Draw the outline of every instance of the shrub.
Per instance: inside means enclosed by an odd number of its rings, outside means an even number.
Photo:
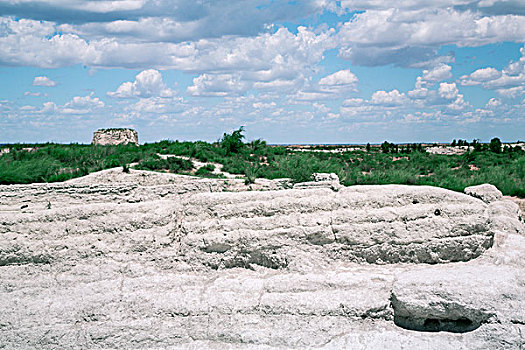
[[[205,176],[209,175],[215,170],[215,166],[211,164],[207,164],[196,170],[195,175],[200,176]]]
[[[494,153],[501,153],[501,150],[502,144],[499,138],[492,138],[489,145],[490,152],[491,151]]]
[[[242,125],[240,128],[234,131],[230,134],[224,133],[222,138],[219,143],[221,147],[225,151],[226,155],[234,153],[238,153],[242,149],[244,145],[242,141],[244,138],[243,131],[244,133],[244,128]]]

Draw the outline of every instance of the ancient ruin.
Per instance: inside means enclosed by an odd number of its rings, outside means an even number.
[[[316,174],[317,182],[298,184],[291,188],[286,180],[259,180],[249,186],[236,179],[207,179],[134,170],[124,174],[119,167],[62,183],[0,186],[0,306],[3,316],[0,320],[0,348],[216,348],[248,348],[397,349],[401,348],[454,349],[520,348],[525,340],[525,231],[521,212],[515,203],[505,200],[493,186],[470,187],[466,194],[429,186],[386,185],[342,187],[333,174]]]
[[[114,145],[127,144],[132,143],[138,145],[138,134],[136,130],[125,128],[113,128],[109,129],[100,129],[94,132],[92,144],[97,145]]]

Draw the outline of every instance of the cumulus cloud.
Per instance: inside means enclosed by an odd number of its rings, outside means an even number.
[[[487,14],[525,14],[525,11],[520,0],[341,0],[341,8],[356,11],[363,11],[373,9],[377,10],[395,8],[406,10],[415,10],[429,8],[440,8],[444,9],[449,8],[455,8],[481,12]]]
[[[165,98],[156,96],[158,97],[143,98],[129,106],[125,110],[140,113],[159,114],[172,113],[176,111],[178,112],[182,111],[184,106],[182,98]]]
[[[159,71],[152,69],[141,71],[135,78],[135,81],[131,82],[124,82],[118,87],[116,91],[107,93],[110,97],[126,99],[133,98],[145,98],[154,96],[167,97],[175,95],[175,92],[167,87],[163,81],[161,73]]]
[[[359,81],[356,75],[352,73],[349,69],[345,70],[341,70],[327,76],[319,80],[319,84],[323,86],[354,86]]]
[[[188,65],[193,70],[207,71],[193,80],[193,85],[186,90],[189,94],[197,96],[223,96],[238,95],[252,88],[263,90],[271,90],[278,89],[279,91],[296,90],[306,83],[305,77],[311,75],[317,71],[316,65],[323,59],[323,54],[326,49],[333,47],[334,43],[329,40],[333,34],[332,30],[316,33],[304,27],[299,27],[295,35],[283,27],[272,34],[263,34],[253,38],[240,38],[229,41],[219,48],[214,41],[202,52],[202,56],[195,59],[191,64],[188,60]]]
[[[349,69],[345,70],[341,70],[321,78],[317,83],[313,83],[305,79],[301,82],[303,83],[301,89],[293,96],[291,96],[291,100],[306,101],[322,100],[340,98],[350,92],[357,92],[357,84],[359,80],[356,75],[352,73]]]
[[[330,0],[303,0],[299,2],[258,0],[254,1],[240,0],[193,1],[181,0],[73,0],[69,1],[55,0],[17,0],[0,3],[0,13],[19,17],[67,24],[63,29],[71,33],[93,37],[105,37],[109,36],[135,38],[145,41],[173,42],[194,41],[205,38],[216,38],[228,35],[232,36],[252,36],[264,31],[268,24],[278,21],[288,21],[312,15],[326,10],[335,9],[334,2]]]
[[[452,78],[451,67],[451,66],[444,64],[442,64],[437,66],[430,70],[423,70],[422,80],[432,83],[439,82],[448,79]]]
[[[195,81],[196,85],[187,91],[193,95],[206,96],[218,96],[239,93],[251,88],[265,90],[280,89],[298,90],[309,77],[319,70],[318,64],[323,58],[324,51],[335,47],[336,43],[333,39],[334,29],[314,30],[303,27],[297,27],[297,33],[293,33],[285,28],[280,28],[272,33],[264,33],[251,37],[228,37],[216,39],[203,39],[193,42],[176,43],[139,41],[131,42],[124,39],[111,37],[88,40],[76,34],[56,33],[58,29],[55,24],[28,20],[18,21],[8,18],[0,18],[0,28],[5,28],[5,36],[0,35],[0,64],[57,67],[79,64],[97,67],[149,68],[134,82],[123,83],[116,91],[110,92],[109,96],[117,98],[148,97],[156,93],[163,95],[172,93],[168,88],[162,87],[160,73],[155,73],[151,68],[166,69],[176,69],[191,73],[198,73],[200,78]],[[226,90],[218,91],[222,85]]]
[[[105,106],[105,103],[98,98],[99,97],[94,97],[94,93],[93,92],[88,95],[84,96],[75,96],[72,100],[65,104],[65,107],[74,108],[101,108]]]
[[[511,62],[501,71],[491,67],[482,68],[475,71],[468,75],[465,75],[460,78],[460,84],[465,85],[480,85],[485,88],[495,90],[502,95],[509,97],[516,97],[524,89],[525,83],[525,47],[520,48],[521,57],[517,61]]]
[[[525,87],[523,86],[519,86],[517,87],[508,88],[502,89],[496,89],[496,92],[502,96],[513,99],[518,97],[525,93]]]
[[[42,108],[38,109],[36,107],[32,108],[24,107],[20,109],[23,111],[30,111],[37,114],[57,115],[76,114],[80,115],[94,112],[101,109],[107,105],[97,97],[95,97],[93,92],[85,96],[75,96],[69,101],[62,105],[58,105],[52,101],[43,102]]]
[[[398,106],[404,104],[407,100],[407,99],[404,93],[401,93],[396,89],[388,92],[384,91],[377,91],[373,93],[371,99],[371,103],[376,105],[391,106]]]
[[[359,106],[363,104],[364,102],[365,101],[361,98],[351,98],[343,101],[342,106]]]
[[[459,91],[456,85],[456,83],[444,83],[446,82],[439,84],[439,90],[438,88],[439,95],[441,98],[449,100],[454,99],[458,96]]]
[[[38,76],[34,78],[32,85],[35,86],[39,86],[52,87],[57,85],[58,84],[54,81],[45,76]]]
[[[221,96],[238,95],[249,89],[248,84],[242,81],[239,74],[225,74],[215,75],[203,74],[193,79],[193,85],[188,87],[187,91],[190,95],[197,96]]]
[[[424,88],[425,82],[422,81],[421,77],[418,77],[415,86],[415,88],[407,93],[409,97],[413,98],[414,99],[422,99],[426,98],[429,94],[429,89],[425,87]]]
[[[446,106],[448,107],[448,108],[455,111],[459,111],[463,110],[470,105],[464,100],[464,96],[461,94],[457,94],[454,101]]]
[[[478,85],[484,82],[494,80],[502,76],[501,72],[496,69],[491,67],[482,68],[475,71],[469,75],[465,75],[461,77],[460,81],[461,85],[467,86]]]
[[[508,111],[509,98],[523,98],[525,77],[523,57],[500,70],[493,67],[474,67],[472,73],[453,78],[454,52],[444,52],[443,46],[472,47],[505,41],[522,42],[525,36],[524,7],[519,0],[341,0],[269,1],[227,0],[205,1],[165,0],[70,0],[15,0],[0,3],[0,65],[57,68],[82,64],[93,68],[120,68],[137,69],[140,73],[128,81],[119,81],[107,95],[116,99],[106,103],[92,94],[75,97],[63,105],[50,101],[37,108],[21,107],[20,112],[45,119],[63,118],[63,114],[111,114],[127,120],[141,119],[143,123],[191,119],[191,123],[212,121],[233,128],[244,123],[330,123],[359,120],[370,124],[402,119],[406,122],[423,123],[439,119],[480,121],[493,110]],[[413,89],[401,90],[400,85],[385,84],[369,95],[355,93],[359,84],[369,89],[379,83],[374,76],[369,83],[366,70],[344,69],[334,72],[332,57],[324,57],[330,49],[336,49],[340,57],[359,65],[371,66],[384,65],[410,66],[421,70]],[[162,70],[178,70],[192,75],[194,81],[181,93],[197,97],[216,97],[212,104],[193,97],[191,107],[163,81]],[[322,11],[345,12],[353,17],[345,23],[319,23],[290,30],[278,24],[292,20],[296,23]],[[460,91],[463,85],[477,85],[495,91],[496,98],[474,109]],[[323,71],[331,72],[317,79]],[[363,72],[359,79],[353,72]]]
[[[54,112],[58,110],[57,106],[54,102],[50,101],[46,101],[48,102],[44,102],[43,105],[42,110],[41,108],[40,113],[50,113]]]
[[[343,25],[338,35],[341,45],[339,52],[341,57],[348,59],[357,64],[373,66],[393,63],[400,66],[410,66],[426,61],[430,62],[438,56],[437,47],[450,44],[461,46],[477,46],[506,41],[521,42],[525,36],[525,17],[516,15],[502,15],[486,16],[479,12],[463,11],[451,7],[443,8],[436,6],[421,7],[421,6],[408,7],[402,10],[398,8],[385,8],[381,5],[378,9],[370,9],[356,14],[352,19]],[[442,29],[446,22],[446,30]]]

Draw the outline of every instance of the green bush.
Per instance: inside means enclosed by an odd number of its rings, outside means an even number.
[[[224,133],[222,138],[219,143],[224,150],[227,155],[234,153],[238,153],[244,146],[242,141],[244,138],[243,131],[244,133],[244,127],[241,126],[240,128],[234,131],[230,134]]]
[[[200,176],[208,176],[215,170],[215,166],[211,164],[206,164],[198,169],[195,173],[195,175]]]

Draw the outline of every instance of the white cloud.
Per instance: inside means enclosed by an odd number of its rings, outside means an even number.
[[[134,82],[124,82],[118,87],[116,91],[107,93],[110,97],[127,99],[130,98],[145,98],[154,96],[169,97],[175,95],[175,92],[167,87],[164,83],[160,72],[153,69],[141,71],[136,77]]]
[[[148,98],[143,98],[127,108],[127,110],[143,113],[151,113],[158,114],[167,113],[171,113],[175,111],[182,111],[183,101],[181,98],[171,98],[153,97]]]
[[[63,105],[57,105],[55,102],[51,101],[44,102],[42,108],[36,111],[36,107],[32,108],[27,108],[30,106],[25,106],[20,108],[21,111],[25,111],[29,112],[32,111],[37,114],[50,114],[54,115],[75,114],[85,114],[92,113],[105,107],[105,103],[98,98],[99,97],[94,97],[94,93],[90,93],[89,95],[83,96],[75,96],[68,102]]]
[[[451,67],[451,66],[444,64],[442,64],[435,67],[431,70],[423,70],[423,72],[422,79],[428,82],[434,83],[437,82],[452,78]]]
[[[70,0],[66,1],[56,0],[17,0],[15,1],[8,1],[9,5],[14,6],[19,5],[21,6],[26,5],[35,5],[37,2],[41,7],[44,15],[45,13],[45,7],[48,6],[57,11],[58,9],[65,10],[73,10],[91,12],[102,13],[137,10],[143,7],[147,0]]]
[[[20,18],[31,16],[35,18],[67,24],[60,28],[62,32],[93,38],[108,37],[115,37],[138,40],[144,42],[173,42],[196,41],[200,39],[228,36],[252,36],[271,28],[273,23],[308,17],[327,9],[337,10],[333,0],[303,0],[299,2],[277,1],[216,0],[209,1],[167,0],[69,0],[17,0],[4,2],[0,8],[1,12]]]
[[[325,114],[330,112],[330,107],[329,109],[326,105],[318,103],[313,103],[313,105],[312,106],[318,111]]]
[[[266,108],[272,108],[276,106],[276,103],[272,101],[272,102],[269,103],[265,102],[256,102],[252,104],[253,107],[257,109]]]
[[[506,68],[500,71],[492,67],[483,68],[475,71],[469,75],[465,75],[460,78],[460,83],[463,85],[480,85],[485,88],[496,90],[502,95],[513,98],[517,96],[523,89],[525,85],[525,47],[520,48],[521,56],[518,61],[509,63]]]
[[[496,89],[496,92],[502,96],[509,98],[516,98],[520,96],[525,93],[525,87],[523,86],[520,86],[516,87],[500,89]]]
[[[494,98],[492,98],[487,102],[486,107],[486,108],[493,109],[491,108],[496,108],[502,105],[502,104],[501,100]]]
[[[348,69],[346,70],[342,70],[338,71],[319,80],[319,84],[323,86],[347,86],[349,85],[353,87],[357,84],[358,80],[357,76]]]
[[[334,99],[346,96],[350,92],[356,92],[358,79],[356,75],[352,73],[349,69],[341,70],[320,79],[317,83],[312,83],[309,79],[296,80],[296,86],[298,90],[291,98],[291,103],[293,100],[302,101],[310,101],[319,100]]]
[[[5,28],[4,36],[0,35],[0,64],[37,66],[44,67],[59,67],[77,64],[87,65],[95,68],[100,67],[150,68],[144,71],[133,81],[123,83],[114,91],[108,93],[110,97],[123,98],[149,97],[156,95],[165,96],[175,93],[164,86],[159,72],[151,68],[166,69],[177,69],[186,72],[200,74],[194,85],[187,90],[190,94],[202,96],[222,96],[241,93],[251,88],[266,90],[283,90],[288,89],[292,92],[300,89],[311,76],[321,70],[317,65],[322,59],[325,51],[336,46],[333,29],[315,30],[299,26],[295,34],[282,27],[272,33],[262,33],[252,37],[228,37],[177,43],[133,40],[122,37],[103,37],[85,38],[75,33],[54,34],[59,30],[55,23],[26,20],[18,22],[10,18],[0,18],[0,28]],[[350,72],[342,72],[344,79],[353,78]],[[346,88],[351,89],[353,84],[347,84]],[[328,85],[324,89],[331,89]]]
[[[105,106],[105,103],[102,101],[97,97],[93,97],[94,93],[93,92],[88,95],[84,96],[75,96],[72,100],[65,104],[65,107],[72,108],[101,108]]]
[[[26,91],[25,93],[24,91],[24,96],[31,96],[36,97],[41,96],[41,93],[40,92],[36,92]]]
[[[301,101],[316,101],[334,98],[334,96],[331,92],[314,90],[312,91],[303,91],[301,90],[291,97],[290,101],[292,104],[294,100]]]
[[[341,7],[349,10],[356,11],[389,9],[394,8],[406,10],[416,10],[432,8],[437,9],[455,8],[466,7],[471,10],[486,13],[513,13],[518,14],[523,13],[523,5],[521,0],[341,0]]]
[[[320,61],[325,49],[335,47],[336,43],[331,38],[334,30],[318,31],[299,26],[295,35],[285,28],[280,28],[272,33],[262,31],[250,37],[224,37],[214,38],[198,37],[194,40],[175,43],[161,38],[140,38],[141,31],[126,36],[85,34],[74,30],[71,25],[58,25],[52,22],[38,21],[24,19],[19,21],[9,17],[0,17],[0,63],[12,65],[27,65],[50,68],[81,64],[93,67],[107,67],[177,69],[193,72],[242,71],[252,71],[254,80],[273,80],[285,76],[289,79],[299,70],[312,63]],[[166,23],[164,21],[154,26],[154,32],[162,31]],[[220,27],[225,27],[225,23],[220,23]]]
[[[460,78],[461,85],[469,86],[474,85],[478,85],[484,82],[494,80],[502,76],[501,72],[496,69],[491,67],[482,68],[475,71],[469,75],[465,75]]]
[[[57,85],[58,84],[54,81],[45,76],[38,76],[34,78],[32,85],[35,86],[39,86],[52,87]]]
[[[398,106],[403,104],[408,101],[404,93],[401,93],[396,89],[388,92],[384,91],[377,91],[373,93],[371,99],[371,103],[376,105],[391,106]]]
[[[449,100],[456,99],[458,95],[459,91],[456,85],[456,83],[446,83],[444,82],[439,85],[438,93],[441,98]]]
[[[455,98],[455,101],[447,105],[448,108],[455,111],[460,111],[464,109],[470,105],[464,100],[464,96],[461,94],[457,94]]]
[[[501,72],[491,67],[480,69],[479,69],[472,73],[470,76],[471,79],[482,82],[496,79],[500,77],[501,76]]]
[[[223,74],[215,75],[203,74],[193,79],[193,85],[188,87],[187,90],[188,94],[195,96],[218,96],[222,97],[232,95],[238,95],[246,91],[250,87],[247,83],[242,81],[239,74]]]
[[[351,98],[343,101],[342,105],[345,106],[359,106],[363,104],[364,102],[364,100],[360,98]]]
[[[415,84],[415,89],[410,91],[408,91],[408,96],[415,99],[423,99],[427,97],[429,93],[429,89],[423,86],[428,84],[426,84],[425,80],[424,82],[421,77],[418,77]]]
[[[57,111],[57,106],[54,102],[50,101],[43,103],[43,108],[38,112],[43,113],[49,113]]]
[[[479,12],[461,11],[451,7],[441,8],[434,6],[416,6],[412,9],[408,7],[402,10],[395,6],[391,8],[385,8],[377,10],[373,9],[357,14],[348,22],[343,25],[338,36],[341,44],[340,56],[352,60],[355,64],[370,65],[381,65],[393,63],[402,66],[408,66],[435,59],[438,55],[437,50],[440,46],[451,44],[459,46],[478,46],[505,41],[522,42],[525,35],[525,17],[514,15],[485,16]]]

